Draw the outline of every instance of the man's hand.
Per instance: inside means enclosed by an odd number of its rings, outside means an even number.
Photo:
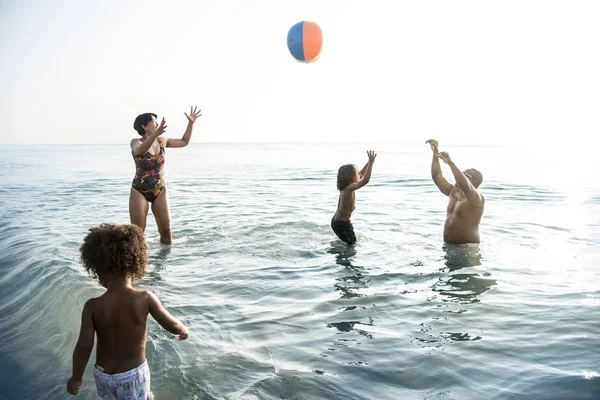
[[[373,164],[377,155],[374,151],[369,151],[367,152],[369,163]]]
[[[201,110],[196,108],[195,105],[194,107],[190,107],[190,114],[184,113],[190,123],[193,124],[197,119],[197,118],[201,116]]]
[[[448,153],[449,152],[439,152],[437,156],[446,164],[450,164],[452,161]]]
[[[67,392],[72,395],[77,395],[80,391],[82,383],[82,380],[76,380],[72,377],[68,380],[67,385]]]
[[[439,145],[436,139],[430,139],[425,142],[425,143],[430,145],[432,151],[434,155],[438,155],[439,151],[438,147]]]

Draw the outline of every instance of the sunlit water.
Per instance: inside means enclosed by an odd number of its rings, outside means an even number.
[[[150,256],[147,276],[135,285],[155,292],[169,310],[190,327],[190,338],[183,343],[151,321],[149,328],[147,353],[155,396],[162,399],[600,399],[600,190],[592,170],[583,168],[582,160],[501,147],[443,147],[461,168],[476,167],[485,175],[481,191],[487,201],[481,228],[482,244],[474,248],[446,247],[441,240],[447,200],[430,181],[430,151],[427,145],[371,145],[378,153],[371,182],[358,192],[353,222],[360,241],[351,249],[336,239],[329,224],[337,203],[336,168],[349,162],[364,166],[367,147],[360,145],[195,145],[182,149],[167,149],[166,169],[175,239],[171,249],[159,246],[154,217],[149,214],[147,234]],[[78,249],[89,228],[104,222],[128,223],[128,194],[135,167],[127,146],[93,146],[0,147],[0,397],[4,399],[64,399],[83,303],[103,289],[86,275],[78,260]],[[96,399],[91,356],[79,399]]]

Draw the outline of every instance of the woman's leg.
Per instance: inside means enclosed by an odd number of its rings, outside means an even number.
[[[149,208],[148,202],[143,195],[132,187],[130,193],[129,203],[130,223],[138,226],[144,231],[146,226],[146,221]]]
[[[161,238],[160,241],[164,244],[171,245],[172,239],[171,223],[169,201],[167,188],[165,186],[164,190],[163,190],[152,204],[152,211],[155,217],[159,233]]]

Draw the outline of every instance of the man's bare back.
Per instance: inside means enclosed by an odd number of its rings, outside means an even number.
[[[433,180],[441,192],[449,197],[443,237],[446,243],[457,244],[480,243],[479,227],[480,221],[484,211],[485,199],[477,190],[482,181],[482,176],[480,172],[474,169],[468,169],[463,172],[454,164],[447,152],[438,152],[438,142],[430,138],[426,143],[430,144],[433,154],[431,171]],[[441,159],[450,166],[456,181],[455,186],[448,182],[442,175],[439,159]]]

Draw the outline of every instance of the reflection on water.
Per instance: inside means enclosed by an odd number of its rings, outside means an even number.
[[[478,273],[454,272],[469,268],[476,267],[481,265],[481,255],[479,246],[468,246],[444,245],[444,251],[445,267],[440,271],[447,273],[439,278],[439,280],[432,286],[432,290],[443,296],[442,301],[454,302],[464,304],[479,302],[480,300],[479,296],[497,284],[495,280],[481,277]],[[482,275],[489,275],[489,272]]]
[[[340,245],[332,244],[332,247],[327,250],[330,254],[334,254],[336,257],[336,263],[344,267],[347,273],[343,276],[336,278],[336,282],[334,285],[336,291],[340,292],[342,299],[348,299],[366,296],[363,294],[358,293],[358,290],[367,288],[368,279],[363,274],[364,268],[360,266],[355,266],[352,264],[353,258],[356,254],[356,248],[353,246]],[[347,307],[348,310],[356,308],[354,307]]]
[[[348,246],[344,244],[341,241],[331,242],[331,247],[327,251],[327,252],[336,256],[336,263],[343,266],[347,267],[348,266],[352,267],[352,262],[351,264],[352,259],[356,254],[356,248],[353,246]]]
[[[368,338],[374,338],[372,333],[359,328],[361,326],[373,326],[373,319],[369,316],[369,323],[363,323],[359,321],[349,321],[330,323],[326,326],[329,328],[335,327],[338,331],[342,332],[346,332],[355,331],[364,336]]]
[[[445,337],[448,339],[455,341],[473,341],[480,340],[482,336],[476,336],[474,337],[467,333],[455,333],[449,332],[441,335]]]
[[[483,339],[479,331],[475,334],[466,332],[472,328],[464,325],[459,315],[469,311],[468,305],[480,302],[482,295],[498,283],[494,279],[490,279],[488,272],[481,272],[482,258],[479,246],[444,245],[442,254],[443,266],[439,267],[433,282],[427,285],[436,294],[427,300],[435,304],[426,320],[418,325],[418,333],[412,337],[419,346],[432,347],[439,347],[451,342],[474,341]],[[374,324],[369,308],[364,306],[364,298],[369,296],[367,290],[371,283],[371,277],[367,275],[368,268],[355,264],[357,248],[338,244],[334,242],[327,252],[335,256],[336,264],[343,267],[342,271],[336,279],[334,285],[335,291],[339,293],[340,299],[349,303],[339,308],[336,320],[327,324],[327,328],[336,328],[340,336],[335,339],[334,345],[345,347],[351,342],[361,343],[347,334],[355,332],[364,337],[375,339],[371,328]],[[432,279],[430,275],[417,279],[414,283],[419,286],[423,279]],[[414,307],[420,307],[417,301]]]
[[[342,276],[337,277],[334,285],[335,291],[340,292],[340,299],[351,301],[356,298],[366,297],[358,291],[368,288],[368,283],[370,279],[364,275],[365,271],[365,267],[353,265],[353,260],[356,253],[356,248],[352,246],[341,245],[334,242],[331,247],[327,251],[331,254],[335,255],[336,264],[345,267]],[[337,328],[338,334],[342,335],[354,332],[373,340],[373,334],[364,328],[369,326],[373,326],[373,318],[366,314],[367,322],[363,322],[358,319],[368,312],[366,307],[361,305],[348,305],[339,308],[340,312],[337,316],[352,319],[345,321],[337,321],[326,324],[328,328]],[[346,335],[333,341],[334,346],[343,347],[347,347],[350,342],[361,344],[355,339],[348,339]]]
[[[342,299],[349,299],[357,297],[362,297],[366,295],[357,292],[358,290],[368,288],[367,283],[368,279],[363,276],[359,269],[355,269],[354,274],[351,274],[337,278],[334,286],[336,291],[340,291]]]
[[[497,284],[496,280],[487,278],[490,274],[486,272],[481,273],[473,272],[473,268],[482,267],[482,256],[478,245],[466,246],[444,244],[443,249],[444,266],[438,270],[443,274],[429,287],[437,294],[427,299],[435,304],[432,309],[435,315],[419,325],[419,333],[413,337],[419,346],[428,347],[439,347],[452,342],[477,341],[483,338],[479,335],[459,331],[472,329],[471,325],[467,327],[459,315],[469,312],[469,305],[482,301],[480,296]]]

